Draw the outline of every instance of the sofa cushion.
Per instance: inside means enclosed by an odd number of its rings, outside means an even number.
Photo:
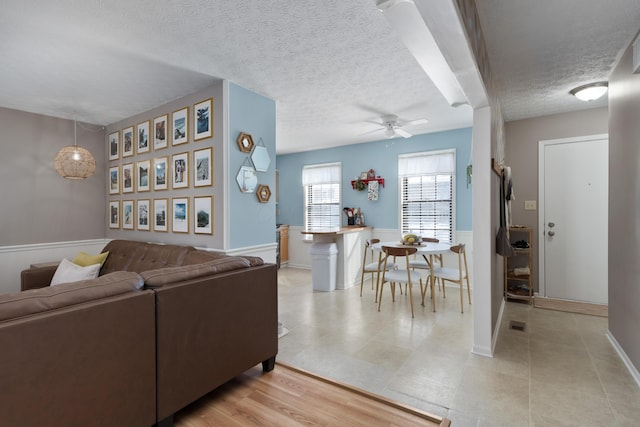
[[[85,252],[79,252],[76,256],[72,261],[74,264],[82,266],[88,266],[92,265],[97,264],[103,265],[109,253],[110,252],[105,252],[95,255],[91,255]]]
[[[164,244],[157,244],[126,240],[113,240],[106,245],[102,252],[110,252],[100,272],[101,275],[108,274],[117,271],[132,271],[138,273],[149,270],[183,265],[183,260],[188,253],[196,249],[191,246],[174,245]]]
[[[56,270],[50,284],[52,286],[64,283],[74,282],[93,279],[97,277],[101,266],[100,264],[96,264],[83,267],[63,258]]]
[[[250,267],[250,262],[243,257],[224,256],[204,263],[167,268],[151,270],[140,273],[147,287],[158,287],[169,284],[210,275],[218,274],[223,272]]]
[[[56,286],[0,295],[0,321],[11,319],[79,304],[85,302],[109,297],[141,289],[143,285],[142,279],[138,274],[129,272],[115,272],[95,279],[63,284]]]

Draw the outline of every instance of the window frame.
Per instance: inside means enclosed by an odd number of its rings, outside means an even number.
[[[398,228],[403,235],[411,231],[403,229],[404,219],[404,194],[403,189],[405,178],[410,177],[423,176],[430,176],[450,174],[451,178],[451,198],[450,205],[451,209],[450,228],[450,243],[441,238],[440,241],[453,244],[456,238],[456,186],[457,176],[456,149],[452,148],[450,149],[438,150],[401,154],[398,157]],[[452,156],[452,166],[453,170],[449,172],[436,172],[421,174],[412,173],[402,174],[400,167],[400,160],[412,157],[426,157],[431,156],[450,155]],[[425,235],[421,230],[412,229],[420,234]],[[432,237],[427,234],[426,237]]]
[[[320,205],[337,205],[337,213],[335,216],[335,225],[329,225],[329,227],[340,226],[341,222],[342,190],[341,186],[342,178],[342,166],[341,162],[330,162],[332,163],[327,163],[307,165],[303,166],[302,175],[303,198],[304,198],[303,208],[304,226],[305,230],[324,227],[320,226],[315,227],[311,224],[309,224],[309,217],[308,213],[309,209],[309,187],[316,185],[335,185],[337,193],[337,203],[317,204]],[[305,172],[312,169],[331,168],[336,168],[337,166],[338,170],[337,177],[324,182],[320,182],[316,184],[305,184]],[[311,240],[312,236],[309,235],[305,236],[305,240]]]

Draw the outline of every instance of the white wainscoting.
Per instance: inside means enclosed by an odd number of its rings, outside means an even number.
[[[236,256],[244,255],[245,256],[254,256],[262,258],[265,263],[276,263],[277,243],[271,243],[269,244],[259,245],[240,248],[225,251],[223,250],[199,247],[198,249],[205,251],[216,252],[223,253],[227,255]]]
[[[29,268],[31,264],[54,261],[58,261],[64,258],[71,259],[75,257],[79,251],[83,251],[92,254],[100,253],[110,239],[95,239],[93,240],[72,241],[48,243],[8,246],[0,247],[0,293],[16,292],[20,290],[20,274],[22,270]]]
[[[300,232],[305,228],[298,226],[290,226],[289,241],[289,267],[307,269],[311,269],[311,258],[310,254],[311,242],[304,240],[304,235]],[[473,272],[473,235],[471,231],[457,231],[454,240],[454,244],[462,243],[466,244],[467,260],[469,272]],[[372,238],[380,239],[380,241],[400,241],[401,232],[397,229],[388,229],[374,228],[372,232]],[[444,260],[445,266],[453,266],[457,265],[456,254],[446,254]],[[473,278],[470,273],[470,281],[473,285]]]

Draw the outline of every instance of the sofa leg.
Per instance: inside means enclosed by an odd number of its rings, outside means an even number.
[[[263,372],[269,372],[273,370],[275,366],[275,364],[276,356],[272,356],[272,357],[262,362]]]
[[[154,427],[173,427],[174,423],[174,416],[173,414],[156,423]]]

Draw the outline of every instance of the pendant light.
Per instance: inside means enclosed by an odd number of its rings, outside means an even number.
[[[86,149],[77,145],[77,123],[74,119],[74,145],[65,146],[56,153],[54,160],[54,165],[57,172],[63,177],[67,179],[85,179],[93,174],[96,167],[96,163],[94,158],[90,152]]]

